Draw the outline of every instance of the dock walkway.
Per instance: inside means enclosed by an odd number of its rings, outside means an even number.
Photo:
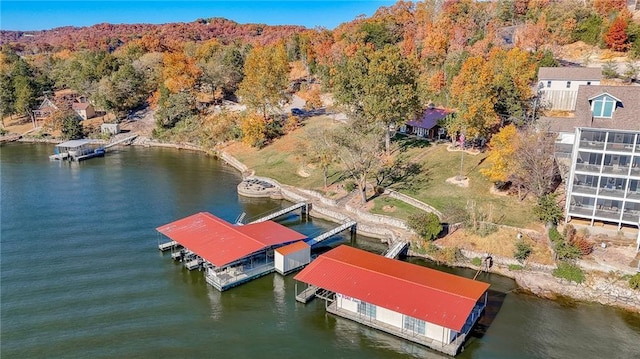
[[[349,220],[340,226],[333,229],[318,236],[307,241],[307,244],[312,247],[317,244],[324,240],[333,236],[347,229],[352,229],[352,230],[356,227],[357,223],[355,221]]]
[[[308,204],[305,202],[300,202],[288,207],[283,209],[250,222],[247,224],[253,224],[267,221],[276,218],[280,216],[298,209],[302,208],[303,213],[308,212]],[[242,223],[237,223],[240,224]]]
[[[401,253],[407,249],[410,243],[408,241],[402,240],[398,240],[393,242],[389,245],[389,248],[385,251],[383,255],[388,258],[396,259]]]

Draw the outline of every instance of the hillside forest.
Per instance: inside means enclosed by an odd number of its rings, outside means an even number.
[[[191,23],[117,25],[103,24],[80,28],[67,27],[35,32],[2,31],[0,59],[0,112],[3,128],[6,117],[22,116],[28,121],[44,97],[68,88],[87,98],[99,110],[112,114],[115,121],[125,121],[130,114],[149,107],[156,121],[153,135],[158,141],[185,141],[211,150],[228,141],[241,141],[258,148],[300,126],[302,119],[281,110],[294,93],[306,100],[307,111],[325,106],[328,93],[335,111],[346,112],[353,121],[351,132],[375,134],[380,141],[381,158],[392,152],[390,126],[415,117],[430,104],[456,111],[442,124],[454,141],[461,132],[468,138],[497,138],[492,147],[497,148],[499,139],[508,144],[516,136],[535,136],[525,129],[544,109],[539,107],[534,89],[538,67],[561,65],[557,50],[572,43],[582,43],[632,59],[640,57],[640,20],[627,6],[627,0],[509,0],[487,1],[455,0],[428,0],[419,2],[401,1],[389,7],[381,7],[372,17],[359,17],[334,29],[240,24],[220,18],[198,19]],[[53,114],[40,129],[40,136],[55,134],[97,136],[91,129],[74,130],[81,122],[69,124],[70,113]],[[514,148],[504,148],[488,175],[496,182],[515,180],[504,158]],[[623,81],[632,82],[639,72],[630,62],[625,71],[609,71]],[[240,102],[247,110],[238,112],[224,109],[227,101]],[[345,148],[356,145],[336,134],[333,142]],[[532,192],[544,196],[547,186],[543,187]],[[366,171],[357,180],[366,186]]]

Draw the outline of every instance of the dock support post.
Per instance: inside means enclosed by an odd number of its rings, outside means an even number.
[[[358,224],[354,224],[350,229],[351,242],[354,243],[356,241],[357,225]]]

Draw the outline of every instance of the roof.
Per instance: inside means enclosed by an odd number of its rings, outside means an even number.
[[[306,236],[272,221],[267,221],[259,223],[237,226],[227,222],[209,213],[201,212],[156,228],[160,232],[189,250],[216,266],[221,267],[268,247],[289,243],[307,238]]]
[[[348,246],[342,245],[320,256],[293,278],[324,289],[339,293],[422,320],[455,330],[460,332],[476,303],[489,288],[489,284],[465,278],[409,263],[381,256]]]
[[[407,122],[407,125],[428,129],[430,129],[437,125],[437,122],[454,112],[440,108],[427,108],[423,113],[422,117],[418,119]]]
[[[75,110],[86,110],[91,104],[87,102],[82,103],[78,102],[74,102],[71,107]]]
[[[538,81],[549,80],[580,80],[587,81],[591,80],[598,81],[602,79],[602,71],[600,67],[540,67],[538,73]]]
[[[608,129],[629,130],[640,130],[640,122],[638,119],[638,114],[640,110],[640,86],[612,86],[593,85],[589,86],[579,86],[576,99],[576,110],[573,117],[567,118],[555,118],[549,117],[541,119],[540,123],[552,132],[574,132],[576,127],[587,127]],[[612,118],[608,119],[600,118],[592,118],[591,105],[591,100],[603,94],[607,94],[617,100],[618,102]]]
[[[302,241],[300,241],[281,247],[277,248],[275,251],[285,256],[292,253],[298,252],[302,250],[310,247],[306,242]]]
[[[73,148],[82,146],[88,144],[92,143],[92,140],[82,139],[78,139],[80,140],[72,140],[61,143],[56,145],[55,147],[60,147]]]

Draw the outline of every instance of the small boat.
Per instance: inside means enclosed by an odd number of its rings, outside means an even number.
[[[59,160],[80,161],[91,158],[104,156],[106,151],[104,147],[95,147],[92,140],[71,140],[55,145],[54,154],[48,157],[52,160]]]

